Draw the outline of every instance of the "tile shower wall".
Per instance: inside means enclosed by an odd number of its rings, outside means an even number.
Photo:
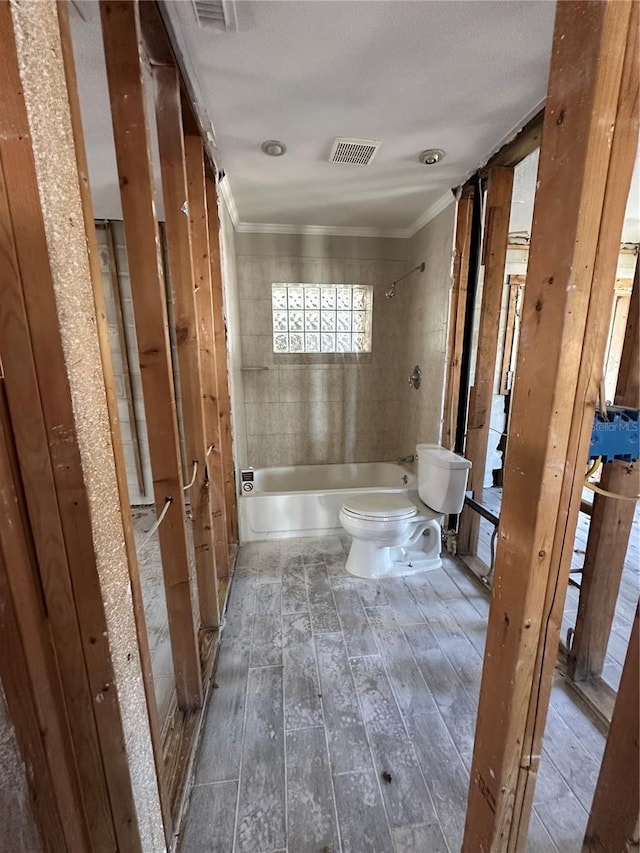
[[[403,330],[397,357],[402,366],[398,397],[400,416],[398,427],[401,455],[413,454],[417,442],[438,442],[441,435],[449,301],[450,299],[456,205],[452,200],[451,204],[410,239],[408,249],[408,269],[425,261],[426,267],[423,273],[417,272],[398,286],[394,302],[401,313],[400,325]],[[408,377],[417,363],[422,371],[422,383],[419,391],[409,387]]]
[[[386,239],[297,237],[292,235],[258,235],[240,234],[236,236],[238,286],[246,458],[238,446],[238,461],[241,467],[371,461],[394,459],[402,449],[399,437],[401,381],[406,369],[398,358],[404,334],[402,308],[383,296],[391,281],[405,272],[407,241]],[[323,362],[321,356],[274,356],[272,351],[271,286],[273,282],[347,283],[366,284],[374,286],[372,353],[331,358]]]

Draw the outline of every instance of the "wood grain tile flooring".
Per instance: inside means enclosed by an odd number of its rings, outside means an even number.
[[[403,579],[368,581],[349,576],[344,569],[349,537],[254,542],[241,548],[230,595],[212,696],[206,719],[190,804],[181,835],[180,853],[457,853],[462,839],[488,608],[487,592],[454,561],[447,559],[442,570]],[[599,728],[560,680],[554,687],[527,848],[532,853],[579,853],[605,740]]]

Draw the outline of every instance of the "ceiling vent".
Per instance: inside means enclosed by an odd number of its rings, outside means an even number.
[[[201,27],[221,33],[237,31],[237,20],[234,0],[193,0],[193,5],[198,22]]]
[[[381,144],[379,141],[350,138],[335,138],[329,158],[329,162],[349,164],[366,165],[371,163],[375,156]]]

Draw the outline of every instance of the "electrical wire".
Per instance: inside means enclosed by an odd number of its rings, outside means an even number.
[[[640,499],[640,495],[632,496],[623,495],[605,490],[594,484],[589,482],[589,478],[593,476],[598,470],[602,464],[602,460],[600,456],[594,460],[594,461],[585,474],[584,487],[598,494],[616,499],[636,502]]]
[[[173,500],[170,496],[165,499],[165,505],[157,520],[145,537],[138,545],[136,548],[136,553],[139,553],[146,545],[158,529],[164,519]]]
[[[183,491],[188,491],[192,487],[195,482],[196,476],[197,475],[198,461],[194,460],[193,464],[193,468],[192,477],[189,483],[183,487]]]

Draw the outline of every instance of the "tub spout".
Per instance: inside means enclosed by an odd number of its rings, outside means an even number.
[[[397,458],[397,463],[400,465],[413,463],[415,459],[415,455],[407,455],[409,456],[401,457]]]

